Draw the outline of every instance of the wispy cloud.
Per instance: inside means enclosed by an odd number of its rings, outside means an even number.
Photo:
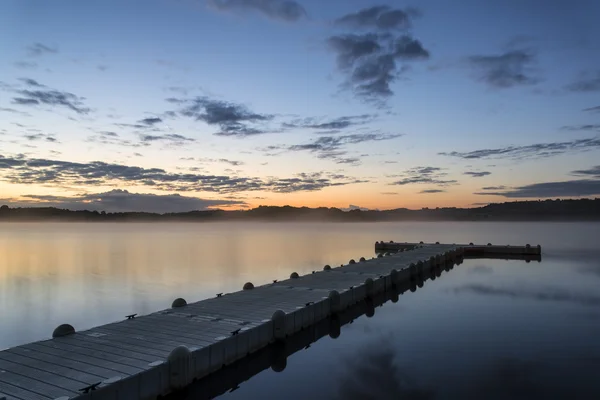
[[[218,136],[229,136],[244,137],[267,133],[267,131],[260,125],[272,120],[275,116],[268,114],[262,114],[251,111],[245,106],[240,104],[202,97],[197,97],[189,99],[183,99],[171,98],[167,99],[168,102],[179,105],[178,113],[183,116],[191,118],[197,121],[201,121],[209,125],[216,125],[220,127],[220,131],[213,133]]]
[[[500,185],[502,186],[493,186],[483,187],[482,190],[502,190],[506,189],[506,186]]]
[[[304,7],[299,3],[293,0],[208,0],[208,4],[214,8],[223,11],[253,11],[258,12],[272,19],[285,21],[294,22],[307,17],[307,13]]]
[[[187,157],[183,157],[179,160],[186,161],[192,161],[202,163],[224,163],[228,164],[232,166],[241,166],[245,164],[244,162],[240,161],[227,159],[223,158],[219,159],[211,158],[201,158]]]
[[[511,50],[503,53],[492,55],[475,55],[468,57],[467,61],[471,67],[475,70],[477,79],[494,88],[509,88],[517,86],[530,85],[537,84],[540,80],[536,73],[535,66],[537,61],[536,56],[531,50]]]
[[[540,143],[522,146],[508,146],[503,148],[483,149],[465,152],[451,151],[453,152],[441,152],[437,154],[441,155],[469,159],[503,158],[518,159],[526,157],[548,157],[569,152],[575,152],[600,148],[600,137],[596,137],[562,142]]]
[[[18,80],[22,82],[28,86],[41,88],[46,86],[41,84],[40,83],[33,79],[29,78],[19,78]]]
[[[12,98],[12,103],[16,105],[30,106],[45,105],[56,107],[65,107],[79,114],[87,114],[92,110],[84,105],[84,98],[68,92],[48,88],[45,86],[30,78],[21,78],[20,80],[33,89],[15,89],[14,91],[18,95]]]
[[[300,191],[316,191],[329,187],[360,183],[364,181],[342,175],[321,173],[313,174],[302,173],[290,178],[266,178],[180,173],[169,172],[160,168],[147,168],[95,161],[86,163],[30,158],[23,156],[6,157],[0,155],[0,179],[11,183],[22,184],[43,184],[53,186],[101,185],[106,186],[125,184],[150,187],[156,190],[187,192],[200,192],[233,193],[249,191],[263,191],[281,193],[290,193]]]
[[[346,116],[330,119],[323,117],[315,117],[299,118],[283,123],[282,127],[289,129],[299,128],[302,129],[310,129],[322,131],[318,133],[328,134],[341,132],[343,130],[367,124],[373,121],[378,116],[375,114],[364,114],[360,115],[354,115]]]
[[[592,177],[600,179],[600,165],[584,170],[576,170],[571,173],[574,175],[579,176],[583,176]]]
[[[38,133],[34,133],[36,134],[26,134],[22,136],[29,141],[44,141],[52,143],[58,143],[58,139],[54,135],[50,134]]]
[[[400,9],[394,9],[389,6],[376,6],[360,10],[360,11],[342,16],[334,21],[334,25],[356,29],[370,29],[374,28],[385,31],[394,30],[405,30],[411,27],[413,18],[420,15],[419,11],[413,8],[408,8],[404,10]]]
[[[600,180],[569,180],[571,181],[549,182],[536,183],[512,188],[501,191],[487,191],[473,193],[477,195],[496,196],[500,196],[508,198],[547,198],[570,197],[576,197],[596,195],[600,195]]]
[[[17,61],[13,63],[14,66],[20,69],[26,70],[27,69],[35,69],[39,66],[38,65],[36,62],[24,61]]]
[[[146,118],[139,121],[137,122],[140,124],[142,124],[148,126],[152,126],[154,125],[162,122],[162,119],[157,117],[149,117],[151,118]]]
[[[595,71],[590,71],[582,73],[578,78],[568,85],[567,85],[566,89],[573,92],[596,92],[600,91],[600,70]]]
[[[457,181],[446,179],[447,174],[443,168],[427,166],[429,167],[417,167],[407,170],[400,174],[387,176],[394,178],[403,178],[389,184],[392,185],[401,185],[399,186],[414,184],[429,184],[443,186],[451,185],[457,183]],[[425,190],[424,193],[428,193]]]
[[[583,111],[587,112],[600,113],[600,106],[594,106],[596,107],[592,107],[584,109]]]
[[[438,189],[426,189],[428,190],[423,190],[418,193],[422,194],[434,194],[446,192],[446,190]]]
[[[479,172],[475,171],[468,171],[463,173],[466,175],[476,178],[484,177],[492,174],[490,173],[492,172],[484,171]]]
[[[347,145],[359,144],[366,142],[374,142],[390,140],[398,138],[402,136],[401,134],[392,134],[373,132],[371,133],[364,133],[335,136],[321,136],[314,140],[308,143],[286,146],[272,146],[266,149],[267,153],[278,150],[297,152],[300,151],[305,151],[313,153],[320,159],[329,159],[339,164],[360,165],[360,157],[347,157],[348,152],[345,149]]]
[[[31,116],[31,114],[11,108],[8,108],[0,107],[0,112],[4,112],[9,113],[16,114],[24,116]]]
[[[570,125],[561,127],[561,130],[566,131],[599,131],[600,133],[600,124],[585,124],[581,125]]]
[[[139,136],[141,141],[144,143],[148,143],[160,141],[163,142],[167,142],[172,145],[183,145],[191,142],[195,142],[195,139],[191,138],[178,134],[150,135],[152,134],[140,134]]]
[[[32,56],[41,56],[47,54],[54,54],[58,53],[58,48],[54,46],[51,46],[40,43],[32,43],[34,44],[28,46],[27,49],[29,55]]]

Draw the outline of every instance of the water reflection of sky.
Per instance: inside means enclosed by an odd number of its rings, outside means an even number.
[[[278,374],[268,369],[245,383],[236,391],[222,395],[223,399],[258,399],[265,398],[298,399],[446,399],[454,398],[485,399],[591,399],[600,398],[600,383],[597,378],[600,370],[600,297],[598,276],[575,273],[583,265],[593,266],[586,260],[572,260],[570,265],[559,259],[548,259],[541,263],[497,260],[469,260],[435,281],[427,281],[422,289],[402,295],[396,304],[389,302],[377,309],[374,318],[361,317],[352,324],[342,327],[342,334],[335,340],[328,337],[289,357],[286,370]]]
[[[193,302],[220,292],[239,290],[246,280],[259,284],[287,277],[292,271],[307,273],[326,264],[338,265],[356,257],[373,255],[373,243],[378,240],[543,244],[543,262],[468,260],[434,281],[427,281],[422,289],[402,295],[397,303],[389,302],[377,309],[374,318],[359,317],[353,324],[343,326],[339,339],[326,337],[288,358],[284,372],[265,370],[222,399],[347,399],[542,398],[596,399],[600,397],[600,237],[600,224],[528,223],[452,223],[306,224],[0,224],[0,348],[46,338],[59,323],[72,322],[78,330],[114,321],[134,312],[142,314],[165,308],[178,296]]]

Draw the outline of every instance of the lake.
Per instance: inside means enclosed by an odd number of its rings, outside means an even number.
[[[352,399],[551,398],[600,399],[600,231],[598,223],[525,223],[405,222],[401,223],[162,223],[92,224],[78,223],[0,223],[0,349],[50,337],[54,327],[67,322],[79,330],[118,320],[131,313],[145,314],[169,307],[173,299],[181,296],[189,302],[240,289],[247,280],[259,284],[289,277],[290,272],[309,273],[327,264],[340,265],[352,258],[373,257],[375,240],[542,245],[542,262],[491,260],[468,260],[415,292],[405,292],[396,303],[387,302],[370,318],[363,316],[341,328],[341,334],[336,340],[327,336],[289,357],[282,373],[267,368],[222,399]]]

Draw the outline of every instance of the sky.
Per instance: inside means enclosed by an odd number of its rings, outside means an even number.
[[[3,0],[0,4],[0,203],[12,206],[50,206],[88,210],[174,212],[212,208],[245,209],[264,205],[384,209],[435,207],[472,207],[493,202],[535,199],[594,197],[600,194],[600,12],[598,0],[421,0],[417,1],[319,0],[179,0],[79,1]]]

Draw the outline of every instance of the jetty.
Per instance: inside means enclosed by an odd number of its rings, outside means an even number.
[[[374,310],[373,305],[388,297],[393,300],[405,289],[413,290],[428,278],[434,278],[466,257],[472,258],[541,259],[541,246],[504,246],[460,244],[376,242],[375,249],[377,256],[368,260],[363,257],[338,267],[326,266],[302,277],[295,272],[287,279],[256,287],[248,281],[239,292],[216,295],[212,298],[190,303],[181,298],[175,299],[169,309],[142,316],[135,314],[124,316],[121,321],[81,331],[68,324],[59,325],[49,339],[0,351],[0,400],[40,400],[99,399],[103,400],[154,399],[160,396],[171,396],[235,365],[265,353],[265,349],[271,349],[302,335],[315,339],[323,336],[322,326],[328,334],[338,334],[329,323],[364,309],[368,317]],[[282,367],[271,359],[270,366]]]

